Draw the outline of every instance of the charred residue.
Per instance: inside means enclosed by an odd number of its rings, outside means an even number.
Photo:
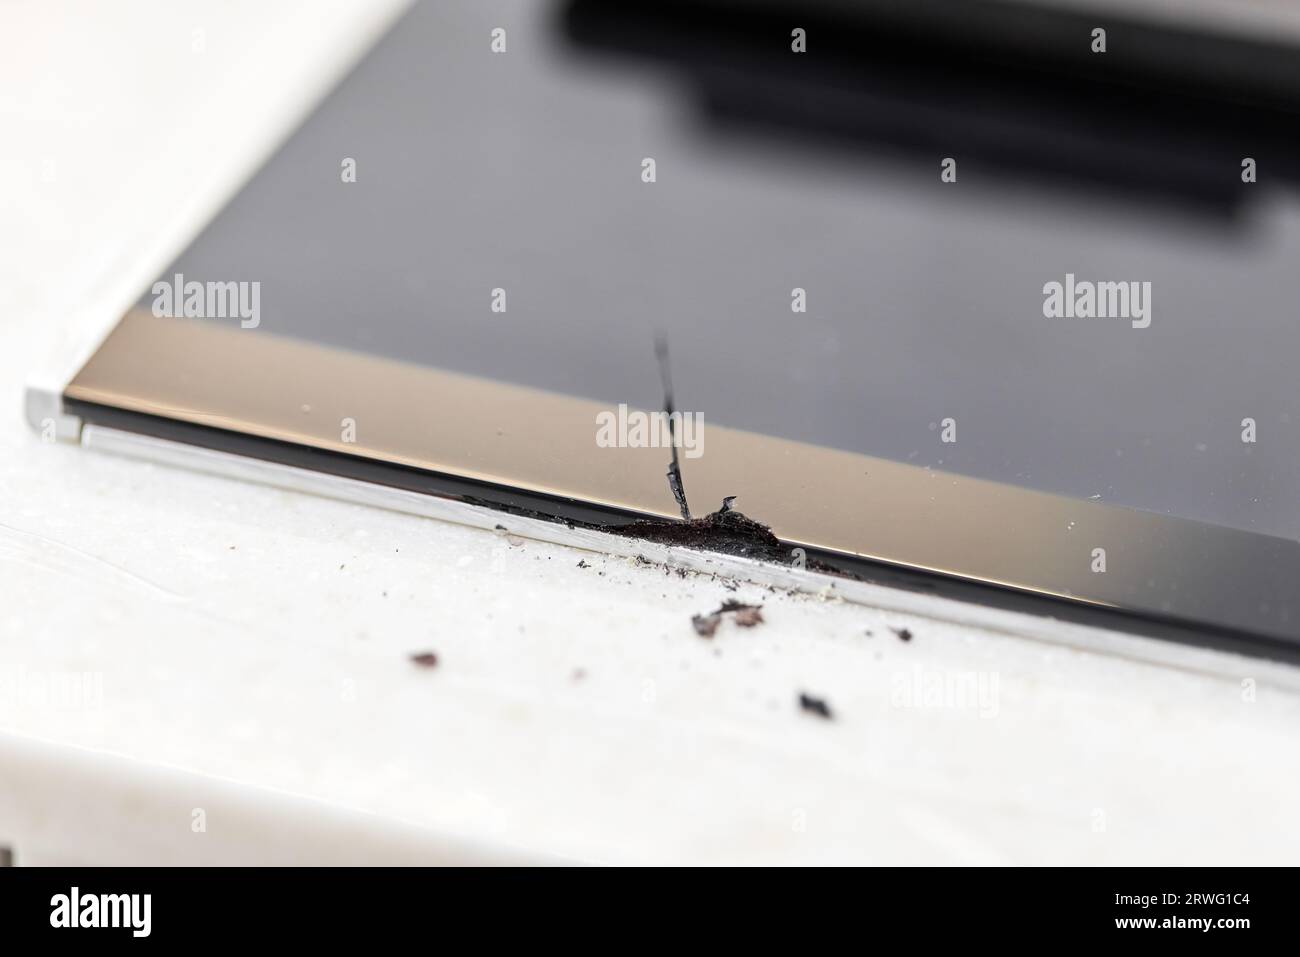
[[[833,720],[833,714],[827,701],[823,699],[801,692],[799,696],[799,705],[802,711],[815,715],[826,720]]]
[[[655,341],[655,350],[663,391],[663,413],[668,419],[671,454],[667,475],[669,487],[681,514],[681,519],[636,519],[618,525],[612,515],[609,521],[562,519],[519,502],[506,502],[473,496],[459,496],[463,501],[521,517],[551,521],[562,520],[567,527],[589,529],[671,546],[678,546],[791,566],[795,564],[796,549],[778,539],[769,526],[742,513],[734,507],[737,495],[726,496],[719,509],[701,517],[691,517],[679,460],[676,412],[667,341],[661,334]],[[799,567],[840,577],[861,578],[849,570],[806,556]],[[495,531],[514,544],[522,544],[522,539],[499,523]],[[655,564],[643,555],[635,555],[638,564]],[[678,568],[678,574],[685,578],[686,571]]]
[[[736,625],[747,628],[752,628],[764,622],[761,605],[755,605],[728,599],[715,611],[708,614],[692,616],[691,623],[698,635],[705,638],[712,638],[716,633],[725,616],[731,616]]]
[[[609,529],[613,533],[663,544],[684,546],[786,564],[791,562],[790,550],[786,548],[767,526],[746,516],[733,507],[736,496],[728,496],[718,510],[703,517],[684,520],[644,520]]]
[[[664,412],[669,426],[671,451],[671,460],[667,473],[670,488],[684,520],[691,521],[691,516],[685,493],[679,462],[676,428],[675,410],[666,336],[661,335],[656,338],[655,347],[663,391]]]

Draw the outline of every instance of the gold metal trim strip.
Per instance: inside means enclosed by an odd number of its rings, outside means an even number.
[[[65,391],[69,398],[670,518],[678,514],[666,480],[668,449],[597,447],[596,416],[610,405],[198,320],[159,318],[136,310],[126,316]],[[1193,562],[1192,577],[1206,594],[1183,596],[1193,610],[1215,607],[1214,562],[1300,566],[1300,545],[1294,542],[1048,494],[706,423],[703,456],[682,459],[683,480],[692,505],[699,512],[715,509],[725,495],[739,495],[738,507],[792,543],[1100,605],[1143,606],[1155,577],[1167,584],[1171,565]],[[1093,571],[1092,549],[1107,548],[1107,573]],[[355,443],[343,440],[344,419],[356,422]],[[1264,596],[1274,584],[1264,574],[1256,584]]]

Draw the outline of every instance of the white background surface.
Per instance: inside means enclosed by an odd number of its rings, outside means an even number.
[[[1294,670],[1190,652],[1163,666],[936,620],[721,582],[477,530],[44,443],[21,421],[21,386],[50,355],[62,354],[143,287],[211,201],[269,144],[267,132],[382,19],[382,5],[304,2],[9,3],[0,6],[0,542],[0,838],[22,863],[579,860],[615,862],[1138,863],[1296,862],[1300,707]],[[697,637],[688,620],[730,596],[765,602],[766,625],[746,631],[726,623],[712,642]],[[908,700],[918,686],[979,675],[985,701]],[[89,700],[51,700],[42,690],[62,676],[90,676]],[[801,690],[827,698],[836,715],[830,723],[798,711]],[[431,649],[440,667],[417,669],[407,656]],[[916,637],[904,644],[888,628],[907,626]]]

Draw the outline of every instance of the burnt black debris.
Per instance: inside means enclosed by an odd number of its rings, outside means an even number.
[[[833,719],[833,715],[829,706],[825,699],[817,698],[801,692],[799,696],[799,705],[802,710],[818,716],[829,721]]]
[[[684,489],[679,462],[676,431],[676,422],[673,415],[675,411],[666,337],[661,335],[656,338],[655,349],[663,388],[664,412],[668,420],[671,444],[671,460],[667,473],[669,485],[680,510],[683,519],[689,521],[691,516]]]
[[[911,640],[913,636],[912,632],[906,628],[891,628],[900,640],[906,642]]]
[[[420,667],[425,668],[436,668],[440,660],[435,652],[429,651],[424,652],[414,653],[410,655],[411,662]]]
[[[701,637],[708,638],[712,638],[715,634],[721,622],[721,615],[717,612],[707,615],[696,615],[692,616],[691,622],[695,630]]]
[[[706,615],[694,615],[691,620],[694,630],[703,638],[713,638],[725,615],[731,614],[737,626],[751,628],[764,622],[761,611],[762,605],[754,605],[728,599],[715,611]]]
[[[525,540],[519,536],[514,534],[505,526],[501,524],[495,524],[495,534],[505,539],[510,546],[522,546]]]
[[[585,569],[591,567],[584,559],[580,559],[576,567]]]
[[[726,496],[722,508],[701,518],[683,520],[647,519],[621,523],[563,520],[566,527],[592,530],[671,545],[678,545],[735,556],[741,556],[788,566],[794,565],[795,554],[792,546],[784,546],[769,527],[748,517],[730,505],[737,496]],[[455,498],[469,504],[512,515],[552,522],[561,521],[552,515],[532,508],[461,494]],[[807,556],[803,564],[806,569],[855,580],[871,581],[853,571]],[[676,572],[684,579],[688,576],[687,570],[679,567]],[[498,535],[509,530],[499,526]]]
[[[624,525],[606,527],[605,531],[627,537],[638,538],[662,544],[683,546],[789,566],[794,564],[794,550],[782,543],[767,525],[750,518],[734,507],[737,496],[725,496],[720,509],[702,517],[682,521],[654,519],[635,521]],[[810,570],[830,573],[843,577],[860,577],[811,558],[806,558],[803,566]]]
[[[742,627],[753,627],[764,622],[761,612],[762,605],[753,605],[729,599],[723,603],[718,612],[720,614],[732,613],[737,624]]]
[[[672,457],[667,474],[670,487],[684,520],[690,520],[691,516],[685,495],[675,443],[672,450]]]
[[[748,517],[730,506],[735,497],[729,495],[720,509],[703,517],[681,521],[673,520],[643,520],[608,529],[613,533],[669,545],[679,545],[790,565],[793,557],[767,526]]]

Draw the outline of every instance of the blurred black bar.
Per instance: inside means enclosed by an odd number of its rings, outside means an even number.
[[[592,55],[655,61],[693,84],[703,118],[722,130],[776,133],[786,141],[926,156],[928,174],[934,156],[960,156],[965,172],[1105,188],[1131,201],[1170,202],[1221,218],[1237,217],[1248,194],[1240,180],[1241,159],[1250,155],[1272,182],[1300,180],[1300,138],[1294,135],[1300,115],[1300,57],[1295,49],[1222,36],[1168,30],[1106,18],[1108,53],[1091,53],[1089,32],[1099,18],[1007,3],[938,0],[784,3],[779,0],[574,0],[562,6],[561,29],[568,42]],[[791,54],[791,29],[806,29],[808,54]]]

